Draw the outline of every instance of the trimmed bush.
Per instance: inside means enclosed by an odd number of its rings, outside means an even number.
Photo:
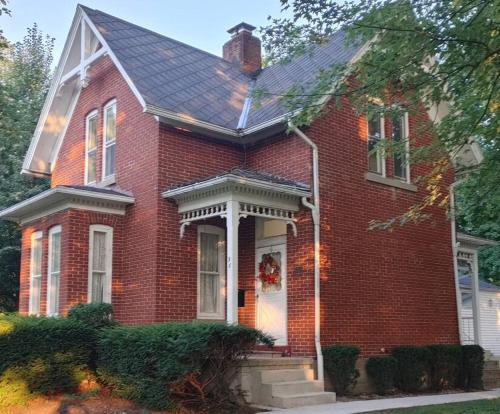
[[[73,320],[41,317],[26,317],[15,315],[0,315],[0,406],[6,406],[25,402],[34,396],[62,391],[70,391],[75,390],[82,380],[88,377],[89,373],[88,366],[93,346],[95,342],[95,331],[82,323]]]
[[[397,361],[394,357],[388,356],[381,356],[379,357],[372,357],[367,360],[366,367],[367,374],[372,382],[378,394],[384,394],[394,389],[395,387],[395,379],[397,368]]]
[[[77,304],[70,309],[68,313],[68,318],[71,319],[77,320],[87,325],[96,329],[100,329],[115,326],[117,325],[113,318],[113,309],[111,304],[105,303],[91,303],[87,304]]]
[[[418,346],[401,346],[393,349],[392,354],[397,361],[396,382],[396,386],[400,389],[407,392],[412,392],[419,391],[424,385],[430,357],[430,352],[426,347]]]
[[[459,385],[459,379],[462,362],[462,353],[460,345],[429,345],[427,348],[429,352],[429,385],[433,390],[438,391],[448,388],[453,388]]]
[[[465,345],[461,347],[462,349],[462,368],[460,377],[461,386],[467,390],[476,390],[483,389],[483,381],[482,381],[484,365],[484,351],[482,347],[478,345]]]
[[[259,331],[240,325],[233,326],[217,323],[168,323],[131,327],[118,327],[102,331],[98,345],[98,367],[97,372],[102,382],[109,386],[115,395],[134,400],[149,408],[164,409],[172,406],[177,400],[188,406],[196,406],[199,411],[208,408],[221,411],[223,408],[236,403],[236,397],[229,386],[239,361],[260,341],[270,345],[272,341]]]
[[[326,346],[322,348],[324,361],[324,367],[335,391],[339,395],[346,395],[355,386],[359,373],[355,367],[356,361],[360,353],[360,349],[358,347],[351,345],[334,345],[330,346]]]

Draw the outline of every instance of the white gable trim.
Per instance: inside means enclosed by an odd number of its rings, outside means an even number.
[[[144,109],[146,105],[144,100],[130,78],[93,23],[82,8],[78,6],[60,59],[52,81],[31,142],[23,163],[22,173],[38,176],[47,176],[52,172],[74,111],[82,88],[86,86],[86,72],[88,67],[104,56],[108,55]],[[68,104],[68,108],[64,116],[65,122],[60,133],[53,143],[48,142],[44,145],[52,145],[46,158],[47,166],[45,170],[33,166],[35,154],[41,143],[41,138],[55,99],[62,87],[73,88],[69,92],[73,94]],[[102,47],[86,59],[83,49],[86,29],[90,29],[100,43]],[[81,37],[80,54],[80,60],[78,64],[63,75],[63,71],[66,67],[71,50],[79,32]],[[73,84],[77,75],[80,75],[77,84]]]

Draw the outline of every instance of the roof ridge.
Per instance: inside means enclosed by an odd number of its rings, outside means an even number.
[[[220,56],[214,54],[207,51],[188,44],[178,40],[144,27],[121,18],[102,11],[98,9],[93,9],[87,6],[80,4],[77,5],[85,11],[90,10],[88,11],[98,12],[102,14],[113,18],[130,25],[133,26],[142,31],[150,33],[176,43],[180,45],[203,53],[213,58],[226,63],[235,68],[239,70],[238,66],[232,62],[229,61]],[[239,71],[244,75],[250,78],[246,73]]]

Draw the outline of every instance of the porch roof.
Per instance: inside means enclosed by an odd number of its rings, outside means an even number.
[[[306,184],[301,182],[288,179],[265,172],[247,169],[235,168],[221,174],[211,176],[198,180],[171,187],[161,195],[165,198],[178,198],[178,197],[219,185],[223,184],[232,183],[256,187],[282,193],[286,193],[300,197],[305,196],[311,196],[310,187]]]
[[[66,186],[60,185],[45,191],[19,203],[0,211],[0,219],[13,221],[23,224],[68,208],[77,208],[123,215],[125,212],[125,206],[134,203],[134,197],[126,193],[112,189],[87,186]]]
[[[193,222],[213,217],[221,217],[226,218],[228,214],[228,203],[236,207],[238,218],[250,216],[282,220],[291,225],[295,235],[296,230],[294,213],[300,209],[300,199],[304,197],[310,197],[311,193],[308,185],[263,172],[236,168],[222,174],[168,189],[162,193],[163,197],[177,201],[180,217],[180,236],[183,237],[185,227]]]

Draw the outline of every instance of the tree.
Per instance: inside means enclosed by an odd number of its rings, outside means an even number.
[[[22,41],[15,44],[8,44],[0,69],[0,210],[36,194],[48,187],[47,180],[28,177],[21,175],[22,163],[34,130],[48,89],[51,71],[53,39],[43,35],[35,24],[30,28]],[[20,233],[17,225],[3,221],[0,224],[0,310],[15,310],[17,306],[17,298],[19,267]]]
[[[283,102],[292,110],[298,110],[292,121],[298,126],[310,124],[325,109],[317,104],[319,98],[332,97],[337,103],[346,96],[360,113],[366,113],[370,117],[382,113],[388,115],[425,106],[428,110],[437,104],[447,103],[449,113],[438,122],[422,122],[413,132],[410,142],[422,131],[429,130],[437,138],[424,146],[412,146],[410,160],[412,164],[422,162],[432,165],[429,174],[416,180],[425,182],[429,192],[422,201],[397,217],[372,222],[372,228],[391,228],[409,221],[418,222],[426,218],[429,206],[438,205],[448,207],[448,189],[443,185],[445,173],[452,168],[449,154],[462,147],[473,137],[485,146],[497,147],[499,125],[498,121],[500,62],[500,0],[462,0],[450,1],[428,0],[350,0],[339,2],[332,0],[281,0],[283,10],[287,16],[273,19],[268,27],[263,28],[263,37],[266,51],[271,62],[282,61],[303,53],[324,42],[337,30],[344,30],[350,43],[371,45],[355,63],[334,66],[318,73],[314,85],[296,85],[283,95]],[[500,182],[498,170],[488,172],[489,164],[480,169],[480,174],[492,175],[492,179],[484,180],[485,191],[493,190]],[[404,151],[404,145],[397,146],[388,140],[380,144],[388,154]],[[374,104],[375,101],[389,103],[384,106]],[[258,91],[259,96],[265,95],[266,91]]]
[[[495,246],[482,247],[479,252],[479,273],[481,278],[500,285],[500,186],[498,182],[498,174],[500,170],[500,148],[484,147],[485,160],[478,169],[470,173],[463,183],[457,188],[457,220],[461,228],[468,233],[493,240],[498,241],[499,245]]]
[[[436,139],[426,145],[412,146],[409,160],[412,164],[425,163],[431,166],[426,176],[415,178],[429,190],[421,201],[399,215],[372,221],[370,228],[392,229],[397,225],[424,220],[428,217],[428,208],[437,205],[449,209],[449,193],[442,178],[454,167],[457,175],[465,180],[457,189],[457,216],[459,222],[468,232],[500,241],[500,153],[498,111],[500,107],[499,79],[500,75],[500,0],[348,0],[339,2],[331,0],[281,0],[284,17],[270,19],[270,25],[262,29],[265,48],[270,61],[279,62],[304,53],[324,42],[337,30],[345,30],[349,43],[367,44],[371,47],[353,64],[337,65],[318,73],[314,85],[296,85],[282,96],[283,103],[296,112],[292,120],[297,126],[310,124],[325,109],[317,104],[319,98],[330,97],[338,103],[347,98],[360,112],[372,117],[382,112],[389,115],[424,105],[428,109],[434,105],[446,103],[449,109],[448,114],[438,122],[421,123],[410,138],[411,143],[422,130],[430,131]],[[486,153],[484,162],[472,171],[451,165],[449,154],[464,146],[471,138],[480,143]],[[493,281],[500,281],[500,247],[482,248],[480,269],[483,276]],[[398,147],[389,141],[379,143],[388,154],[402,151],[404,147]],[[374,101],[385,102],[386,106],[374,105]],[[257,91],[258,96],[266,95],[266,91]]]

